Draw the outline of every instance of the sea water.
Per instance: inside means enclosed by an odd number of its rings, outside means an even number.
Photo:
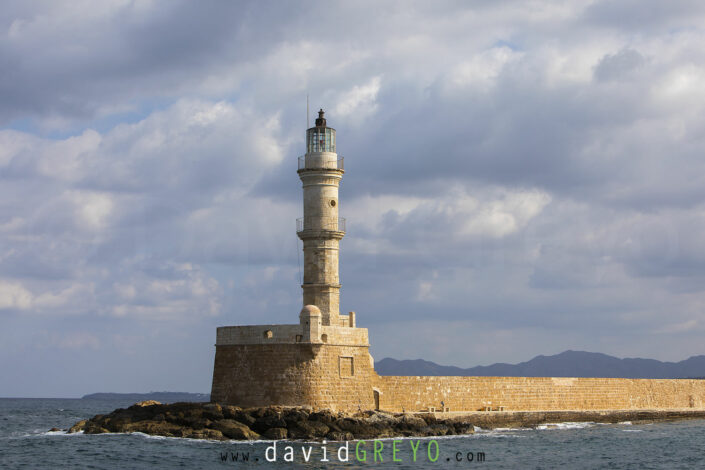
[[[267,441],[249,442],[197,440],[148,436],[140,433],[91,435],[47,431],[53,427],[66,429],[78,421],[132,404],[121,400],[48,399],[18,399],[0,399],[0,468],[42,469],[46,468],[141,469],[197,468],[202,469],[253,468],[366,469],[389,468],[417,469],[436,468],[520,468],[525,469],[588,468],[638,469],[663,468],[674,469],[705,468],[705,420],[643,423],[626,422],[612,425],[589,423],[556,423],[539,426],[535,429],[477,429],[474,435],[459,437],[393,439],[340,442]]]

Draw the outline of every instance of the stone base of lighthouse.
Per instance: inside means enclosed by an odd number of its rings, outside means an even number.
[[[211,401],[243,407],[284,406],[299,406],[348,412],[376,409],[392,412],[440,412],[444,407],[446,412],[508,411],[555,411],[662,410],[705,409],[705,380],[687,379],[651,379],[523,377],[378,376],[374,369],[367,338],[367,330],[361,328],[312,325],[303,318],[300,325],[263,325],[218,328]]]
[[[377,377],[370,354],[367,329],[354,327],[354,314],[340,317],[340,321],[349,321],[347,326],[322,326],[320,312],[316,307],[308,306],[302,311],[300,324],[295,325],[265,325],[224,327],[218,328],[211,400],[220,403],[234,404],[243,407],[276,405],[291,406],[310,406],[315,409],[324,408],[340,411],[351,411],[376,408],[374,384]]]

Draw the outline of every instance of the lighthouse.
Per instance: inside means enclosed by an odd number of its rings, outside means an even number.
[[[374,362],[369,353],[368,329],[357,327],[355,312],[340,314],[339,243],[345,234],[345,220],[339,217],[339,185],[344,173],[343,160],[336,152],[336,130],[327,126],[325,112],[321,109],[313,127],[306,130],[305,154],[298,158],[298,173],[303,189],[303,217],[297,219],[297,234],[303,243],[304,260],[302,285],[303,303],[296,324],[258,324],[217,327],[211,400],[224,404],[232,404],[243,407],[276,405],[287,406],[306,406],[348,411],[379,408],[380,392],[376,384],[378,377],[374,370]],[[252,316],[251,312],[240,312],[247,317]]]
[[[303,306],[315,306],[320,310],[322,326],[339,326],[343,320],[348,326],[350,319],[340,317],[339,243],[345,233],[345,219],[339,217],[339,185],[344,173],[343,158],[338,156],[336,149],[336,130],[328,126],[322,108],[313,127],[306,130],[306,154],[299,157],[298,172],[303,188],[303,217],[297,220],[297,234],[303,243],[304,261],[303,272]]]

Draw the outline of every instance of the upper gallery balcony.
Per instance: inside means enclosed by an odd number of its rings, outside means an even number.
[[[337,170],[343,172],[344,170],[344,158],[340,157],[333,153],[319,153],[315,154],[309,154],[298,157],[298,171],[307,170]]]

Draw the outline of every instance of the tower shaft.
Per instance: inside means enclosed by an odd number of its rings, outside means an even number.
[[[304,217],[298,221],[297,228],[298,237],[303,241],[304,260],[303,293],[303,305],[315,305],[321,310],[321,320],[323,325],[339,325],[339,242],[345,234],[344,219],[339,218],[338,190],[344,172],[342,162],[335,151],[335,130],[327,127],[321,110],[315,126],[307,130],[307,153],[299,159],[299,174],[303,187]]]

